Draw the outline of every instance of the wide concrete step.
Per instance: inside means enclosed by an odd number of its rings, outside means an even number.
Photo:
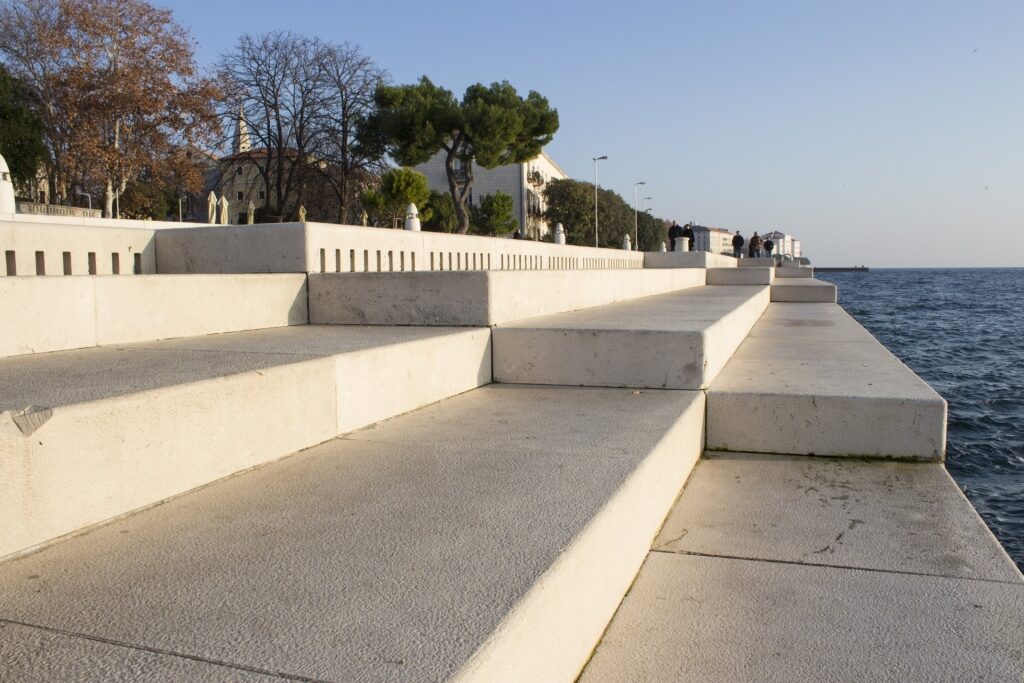
[[[774,279],[771,288],[771,301],[786,303],[837,303],[837,287],[832,283],[811,278],[790,278]]]
[[[768,286],[710,287],[706,286],[580,311],[541,317],[495,327],[493,331],[495,382],[684,389],[706,388],[742,341],[768,304]]]
[[[710,454],[696,468],[656,540],[646,562],[582,676],[582,683],[633,681],[798,681],[899,680],[903,681],[1024,680],[1020,648],[1024,638],[1024,578],[941,465],[743,454]]]
[[[87,347],[305,324],[308,318],[305,275],[168,275],[37,277],[0,277],[0,357]]]
[[[490,332],[484,329],[300,326],[0,359],[0,546],[0,557],[14,553],[364,426],[491,382]]]
[[[946,402],[836,304],[772,303],[708,390],[707,448],[714,450],[769,453],[875,457],[941,460],[945,452]]]
[[[60,671],[62,680],[137,680],[165,675],[195,680],[243,680],[263,674],[294,680],[343,681],[571,681],[578,674],[623,597],[700,452],[704,398],[699,392],[493,385],[458,396],[197,491],[0,566],[0,624],[18,624],[17,628],[0,627],[0,652],[28,653],[0,659],[0,680],[25,680],[42,671]]]
[[[814,278],[814,268],[809,266],[786,265],[775,268],[775,277],[784,279],[805,278]]]
[[[770,267],[754,268],[750,267],[746,268],[727,267],[723,268],[708,268],[707,273],[707,285],[771,285],[774,279],[775,268]]]
[[[310,322],[326,324],[432,325],[490,326],[542,315],[588,308],[646,296],[705,285],[705,271],[701,269],[656,270],[624,269],[620,270],[560,270],[468,271],[316,274],[309,275]]]

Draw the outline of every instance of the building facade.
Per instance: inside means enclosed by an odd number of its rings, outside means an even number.
[[[694,240],[693,251],[702,251],[719,254],[732,255],[732,246],[731,242],[733,233],[723,228],[697,225],[691,224],[694,234]]]
[[[777,230],[762,235],[765,240],[771,239],[775,246],[773,252],[774,255],[783,256],[788,255],[794,258],[802,257],[800,241],[791,235]]]
[[[542,153],[528,162],[503,166],[492,169],[483,168],[478,165],[473,166],[473,185],[466,203],[478,207],[482,197],[500,191],[511,196],[513,204],[513,214],[527,239],[539,239],[553,231],[542,216],[546,208],[543,192],[547,183],[555,179],[564,179],[568,177],[546,153]],[[430,189],[447,194],[449,189],[445,163],[445,154],[442,150],[423,164],[416,166],[415,170],[426,175]]]

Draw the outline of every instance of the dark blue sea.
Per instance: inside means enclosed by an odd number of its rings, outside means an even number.
[[[816,277],[836,283],[839,289],[839,303],[879,340],[942,395],[948,402],[947,468],[1019,567],[1024,568],[1024,269],[883,269],[862,273],[816,273]]]

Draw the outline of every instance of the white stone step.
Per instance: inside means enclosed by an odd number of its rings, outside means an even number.
[[[0,359],[0,546],[0,557],[25,549],[361,427],[491,382],[490,333],[485,329],[296,326],[292,327]]]
[[[775,268],[775,278],[814,278],[814,271],[813,267],[805,266],[781,266]]]
[[[650,269],[665,268],[736,268],[738,259],[726,255],[701,251],[692,252],[644,252],[644,268]]]
[[[761,268],[764,267],[774,267],[776,264],[774,258],[764,257],[757,258],[759,257],[745,258],[747,257],[738,260],[738,266],[746,268],[753,267]]]
[[[0,277],[0,316],[3,332],[0,336],[0,357],[96,346],[303,324],[308,320],[306,284],[304,275],[160,275],[39,277]]]
[[[708,268],[707,273],[707,285],[768,285],[773,283],[775,269],[771,267],[757,268]]]
[[[830,303],[835,304],[837,300],[837,289],[835,284],[815,279],[797,278],[773,280],[771,292],[771,301],[776,302],[805,303]]]
[[[0,622],[21,624],[20,629],[0,628],[0,652],[33,650],[34,660],[0,657],[0,680],[22,680],[45,670],[63,672],[63,680],[135,680],[152,671],[170,671],[185,678],[236,680],[263,672],[291,680],[356,681],[571,681],[579,673],[631,582],[700,452],[704,400],[701,392],[490,385],[202,489],[0,566]],[[158,653],[167,660],[124,662],[125,652]],[[39,651],[31,643],[60,638]]]
[[[707,448],[716,450],[815,455],[889,457],[941,461],[945,450],[946,403],[938,394],[897,359],[836,304],[772,303],[708,390]]]
[[[309,276],[310,322],[325,324],[452,325],[488,326],[546,314],[582,309],[645,296],[705,285],[705,273],[703,269],[665,270],[624,269],[620,270],[437,271],[428,272],[313,274]]]
[[[768,286],[735,286],[731,287],[700,287],[586,310],[540,317],[495,327],[493,331],[495,381],[513,383],[694,389],[706,388],[742,341],[768,304]]]
[[[850,461],[839,459],[712,453],[699,462],[653,546],[651,554],[583,674],[582,683],[630,681],[859,680],[1024,680],[1020,646],[1024,639],[1024,578],[940,464]]]

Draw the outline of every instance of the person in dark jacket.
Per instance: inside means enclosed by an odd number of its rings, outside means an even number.
[[[668,236],[670,240],[670,244],[669,251],[675,251],[676,241],[682,236],[683,230],[677,223],[678,222],[674,221],[668,231]]]
[[[738,259],[741,258],[742,252],[742,248],[745,243],[745,239],[741,235],[739,230],[737,230],[732,240],[733,250],[733,256]]]
[[[771,258],[774,247],[774,242],[770,238],[765,240],[764,245],[764,249],[768,258]]]
[[[680,236],[686,240],[686,251],[693,251],[693,243],[695,235],[693,230],[691,224],[687,223],[682,230]]]
[[[756,231],[755,231],[749,242],[749,257],[753,258],[761,256],[762,240]]]

